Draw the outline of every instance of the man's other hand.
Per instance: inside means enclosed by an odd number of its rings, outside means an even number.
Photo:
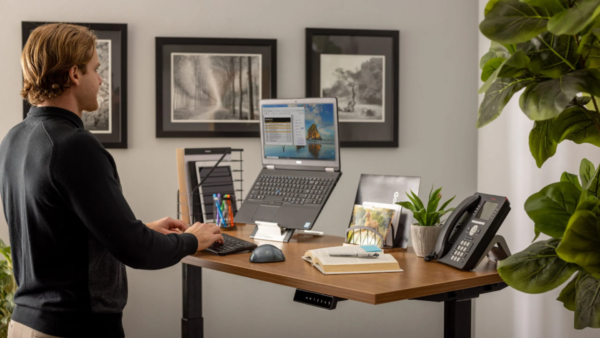
[[[164,218],[147,224],[145,225],[149,228],[163,234],[174,234],[172,233],[178,234],[182,233],[188,230],[189,226],[184,223],[183,221],[179,220],[175,220],[169,217]]]
[[[223,239],[220,228],[214,224],[206,224],[197,222],[184,232],[194,234],[198,241],[198,252],[207,248],[215,242],[223,243]]]

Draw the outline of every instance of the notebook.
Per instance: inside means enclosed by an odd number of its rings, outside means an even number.
[[[392,255],[380,253],[378,258],[330,257],[331,254],[343,254],[364,253],[368,251],[360,246],[344,246],[342,247],[334,247],[311,250],[307,251],[302,258],[313,265],[317,269],[324,274],[342,274],[365,273],[399,272],[403,271],[400,267],[398,263]]]

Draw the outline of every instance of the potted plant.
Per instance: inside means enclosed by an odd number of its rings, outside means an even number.
[[[519,101],[521,109],[534,123],[529,138],[529,147],[538,167],[556,153],[558,143],[569,140],[577,144],[588,143],[600,147],[600,113],[597,100],[600,94],[600,0],[490,0],[485,8],[485,18],[480,25],[481,32],[492,41],[490,51],[483,56],[480,62],[484,84],[479,91],[486,93],[479,110],[477,126],[482,127],[494,120],[502,111],[513,95],[522,90]],[[529,293],[544,293],[565,284],[558,299],[569,310],[574,312],[574,328],[600,327],[600,216],[600,166],[595,166],[586,159],[582,159],[578,175],[564,172],[558,182],[550,184],[528,198],[525,204],[525,210],[534,223],[534,242],[528,248],[509,257],[499,263],[498,270],[503,280],[514,289]],[[548,235],[550,239],[535,242],[540,233]]]
[[[6,338],[8,334],[8,328],[15,305],[13,301],[14,294],[17,288],[16,282],[14,278],[13,271],[10,247],[6,246],[4,242],[0,239],[0,254],[4,256],[5,260],[0,261],[0,338]]]
[[[448,200],[438,209],[438,206],[442,197],[441,192],[442,188],[433,191],[433,185],[429,195],[427,206],[425,206],[416,194],[412,191],[406,194],[410,201],[398,202],[396,203],[412,211],[415,219],[417,223],[411,225],[411,237],[414,250],[418,257],[423,257],[433,252],[440,232],[442,228],[440,220],[443,215],[454,210],[454,208],[445,209],[455,196]]]

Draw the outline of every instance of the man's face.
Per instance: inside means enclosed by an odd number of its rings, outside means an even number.
[[[86,66],[87,70],[85,74],[81,74],[81,78],[76,95],[79,107],[81,110],[90,111],[94,111],[98,109],[98,105],[97,96],[99,88],[102,83],[102,79],[98,73],[98,69],[100,65],[97,53],[94,46],[93,56]]]

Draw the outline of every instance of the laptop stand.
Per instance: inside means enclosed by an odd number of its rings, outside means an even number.
[[[257,239],[273,241],[282,242],[289,242],[295,230],[293,229],[288,229],[280,227],[277,223],[269,222],[255,221],[256,225],[255,229],[250,236],[250,238]]]

